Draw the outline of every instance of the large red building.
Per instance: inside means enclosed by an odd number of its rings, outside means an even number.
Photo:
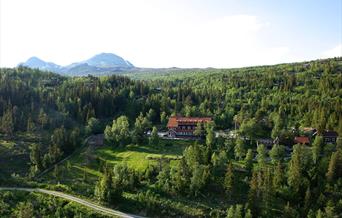
[[[174,138],[191,138],[195,137],[194,132],[196,128],[198,123],[202,123],[204,124],[213,120],[209,117],[190,117],[172,116],[171,118],[170,116],[167,126],[168,130],[168,136]]]

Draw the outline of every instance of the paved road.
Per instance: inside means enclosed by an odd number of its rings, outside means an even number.
[[[108,208],[101,206],[95,204],[83,199],[69,195],[70,194],[65,194],[61,192],[56,191],[52,191],[44,189],[34,188],[29,188],[9,187],[0,187],[0,191],[3,190],[14,190],[23,191],[34,192],[38,192],[55,196],[74,202],[76,202],[85,206],[91,208],[100,212],[119,217],[126,218],[143,218],[143,217],[131,214],[124,213],[119,211]]]

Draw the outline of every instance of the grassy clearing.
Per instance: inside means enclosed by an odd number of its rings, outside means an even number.
[[[195,142],[191,141],[171,140],[162,140],[160,146],[140,145],[130,145],[123,147],[115,147],[109,146],[84,148],[81,152],[75,155],[67,162],[65,162],[59,166],[59,178],[55,179],[54,171],[50,172],[43,178],[46,183],[53,184],[60,183],[71,188],[72,192],[78,195],[85,196],[89,198],[93,198],[94,190],[94,186],[98,180],[98,178],[101,174],[100,170],[101,166],[104,162],[112,166],[119,164],[126,164],[131,168],[142,173],[150,164],[159,164],[159,157],[174,159],[180,158],[185,148]],[[157,195],[157,202],[171,209],[171,211],[179,211],[190,216],[202,216],[213,208],[220,209],[229,207],[229,205],[242,202],[246,197],[246,190],[248,190],[248,182],[245,178],[245,173],[237,172],[236,176],[240,182],[237,184],[236,191],[229,200],[226,194],[216,187],[211,187],[212,193],[203,193],[194,199],[187,196],[171,196],[167,194],[160,193],[153,185],[144,184],[139,189],[140,192],[145,192],[149,190]],[[139,198],[137,191],[123,193],[124,201],[118,206],[125,211],[133,212],[131,208],[142,208],[136,205]],[[243,161],[234,162],[235,167],[239,168],[243,166]],[[170,160],[171,165],[177,162],[177,160]],[[218,181],[219,184],[224,181]]]
[[[194,142],[191,141],[173,140],[161,140],[160,145],[156,146],[144,145],[130,145],[123,147],[104,146],[102,147],[87,147],[67,161],[58,166],[58,177],[56,180],[54,169],[42,177],[43,181],[51,184],[55,184],[59,182],[70,187],[76,192],[80,194],[85,194],[89,196],[93,195],[93,187],[101,174],[100,170],[101,164],[106,163],[113,166],[116,164],[126,164],[133,169],[140,172],[143,172],[149,164],[158,164],[158,158],[162,157],[175,159],[181,157],[182,153],[186,146]],[[175,163],[172,160],[170,164]]]

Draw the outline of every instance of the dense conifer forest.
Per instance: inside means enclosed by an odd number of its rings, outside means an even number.
[[[133,72],[108,76],[68,77],[23,67],[1,69],[0,76],[0,186],[11,186],[39,187],[56,190],[76,195],[122,211],[150,217],[342,217],[342,58],[335,58],[298,63],[230,69],[214,69],[182,70],[166,72]],[[102,217],[106,215],[83,209],[66,201],[38,194],[25,195],[21,192],[0,192],[0,217]],[[167,139],[159,134],[166,132],[168,119],[176,115],[191,117],[211,117],[213,121],[196,129],[204,136],[195,140]],[[89,145],[88,141],[93,137],[102,137],[104,141],[100,146]],[[337,133],[336,141],[326,141],[325,132]],[[300,136],[309,138],[308,144],[294,140]],[[264,140],[272,141],[270,146]],[[315,129],[315,134],[307,130]],[[48,211],[47,207],[56,209]]]

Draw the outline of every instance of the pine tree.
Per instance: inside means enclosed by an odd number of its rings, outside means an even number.
[[[266,145],[260,144],[259,144],[257,148],[257,160],[260,167],[264,167],[266,163],[267,152],[265,146]]]
[[[234,183],[234,171],[233,167],[232,162],[229,162],[225,176],[224,183],[224,187],[226,191],[229,196],[230,198],[231,196],[233,191]]]
[[[14,128],[13,114],[12,109],[10,106],[5,112],[3,115],[3,116],[0,121],[1,121],[0,127],[1,127],[2,132],[4,132],[8,137],[12,137],[13,136]]]
[[[284,174],[281,163],[279,162],[275,167],[273,179],[273,186],[275,190],[280,190],[278,189],[282,186],[284,179]]]
[[[26,131],[27,130],[29,132],[33,131],[35,127],[34,123],[31,116],[30,115],[27,121]]]
[[[134,131],[133,138],[135,143],[140,144],[143,142],[144,134],[144,125],[143,127],[144,118],[142,113],[140,113],[140,114],[136,119],[134,126]]]
[[[250,209],[247,209],[245,213],[245,214],[244,218],[252,218],[252,216],[253,218],[252,213]]]
[[[248,149],[247,154],[245,160],[245,167],[248,172],[250,172],[252,170],[253,166],[253,153],[252,149]]]
[[[301,184],[302,182],[302,169],[300,155],[300,145],[296,144],[298,145],[295,145],[294,150],[291,156],[291,159],[289,163],[288,172],[288,183],[291,188],[296,192],[298,192]]]
[[[311,204],[311,192],[310,187],[308,187],[305,194],[304,203],[304,209],[305,213],[308,212],[309,208],[310,210]]]
[[[337,162],[339,157],[338,156],[338,152],[333,152],[335,153],[332,153],[329,163],[328,169],[326,174],[327,180],[329,183],[333,182],[335,174]]]
[[[258,172],[255,170],[253,170],[252,173],[252,177],[249,184],[250,188],[248,194],[248,203],[249,207],[254,215],[256,215],[258,214],[259,202],[259,194],[258,177]]]
[[[212,147],[214,143],[215,138],[214,127],[212,124],[208,124],[206,128],[206,144],[208,147]]]
[[[316,136],[316,137],[313,144],[312,151],[312,156],[313,154],[312,158],[315,164],[318,163],[322,150],[323,144],[323,137],[321,136]]]
[[[54,175],[56,181],[58,181],[60,178],[60,172],[58,164],[57,163],[54,167],[53,175]]]
[[[226,218],[235,218],[235,212],[234,205],[230,206],[231,207],[227,210],[227,214]]]
[[[272,148],[270,152],[269,153],[270,156],[273,164],[277,164],[275,163],[280,162],[283,160],[285,152],[284,146],[283,145],[275,144]]]
[[[114,199],[113,190],[114,190],[113,185],[112,175],[108,169],[106,169],[102,176],[100,178],[95,187],[95,196],[98,200],[103,202],[112,203]]]
[[[237,204],[235,207],[235,214],[234,218],[242,218],[242,216],[243,208],[241,204]]]
[[[239,139],[237,139],[236,144],[234,149],[235,157],[240,160],[245,156],[245,148],[243,140]]]
[[[45,129],[44,128],[48,123],[48,117],[46,113],[44,112],[43,108],[41,108],[38,116],[38,122],[40,123],[41,129]]]
[[[30,154],[31,167],[30,172],[30,176],[33,176],[37,174],[42,168],[43,167],[42,160],[41,148],[39,144],[34,143],[33,145],[32,143]]]
[[[149,144],[152,146],[158,147],[159,143],[159,140],[158,131],[156,127],[153,127],[149,141]]]

